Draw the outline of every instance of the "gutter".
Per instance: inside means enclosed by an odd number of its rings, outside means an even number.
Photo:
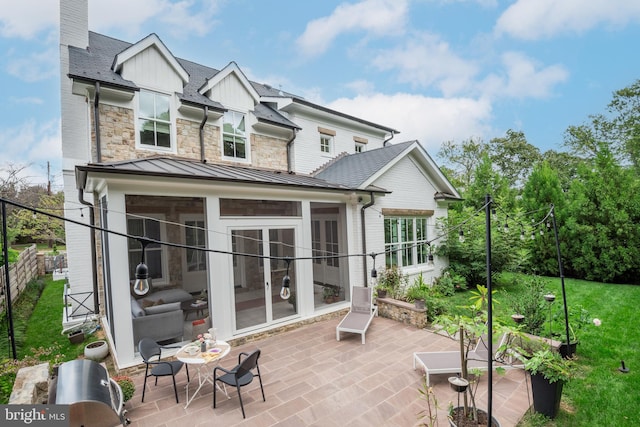
[[[291,147],[293,143],[297,136],[297,129],[293,128],[292,131],[293,131],[293,135],[291,139],[287,142],[286,148],[287,160],[287,170],[289,174],[293,173],[293,171],[291,165]]]
[[[97,163],[101,163],[101,149],[100,130],[99,109],[100,87],[100,82],[96,81],[94,85],[95,89],[94,100],[94,125],[95,129],[96,149],[97,154],[96,159]]]
[[[385,140],[383,142],[383,147],[385,147],[389,141],[393,139],[395,135],[395,132],[393,131],[391,131],[391,136]]]
[[[204,127],[208,119],[208,106],[205,105],[203,109],[204,116],[203,119],[200,124],[199,129],[199,135],[200,149],[201,161],[202,163],[206,163],[205,153],[204,138]]]
[[[95,228],[94,205],[85,201],[83,197],[84,193],[83,188],[78,188],[78,199],[81,204],[89,207],[89,218],[91,227],[90,242],[91,240],[92,276],[93,285],[94,305],[94,314],[99,314],[98,284],[97,269],[96,267],[97,263]]]
[[[365,214],[365,210],[375,204],[375,197],[373,191],[369,194],[371,198],[369,202],[363,205],[360,212],[361,214],[361,228],[362,242],[363,264],[363,268],[364,286],[368,288],[368,280],[367,267],[366,256],[367,258],[366,236],[365,231],[366,227]]]

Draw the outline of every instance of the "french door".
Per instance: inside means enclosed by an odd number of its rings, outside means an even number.
[[[280,297],[283,279],[287,272],[287,266],[286,257],[295,257],[295,228],[256,227],[249,229],[231,229],[231,244],[234,255],[232,259],[233,265],[233,275],[235,322],[235,332],[244,331],[258,328],[281,320],[296,315],[297,309],[296,292],[296,265],[294,261],[289,262],[288,274],[290,278],[290,288],[293,298],[285,300]]]

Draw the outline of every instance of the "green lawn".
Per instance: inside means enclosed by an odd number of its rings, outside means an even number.
[[[522,423],[523,426],[640,426],[640,342],[640,329],[635,314],[640,306],[640,286],[608,284],[569,279],[564,279],[568,306],[582,305],[593,317],[602,320],[602,326],[587,325],[578,332],[577,362],[579,367],[579,375],[565,385],[560,412],[554,421],[542,422],[538,419]],[[517,275],[503,275],[497,281],[495,299],[501,302],[494,305],[494,317],[509,323],[511,312],[504,293],[517,293],[523,290],[512,284]],[[561,304],[561,284],[559,278],[545,278],[546,289],[557,296],[556,304]],[[454,297],[454,305],[468,305],[469,291],[457,293]],[[623,359],[630,372],[626,374],[617,371]]]
[[[64,280],[52,281],[51,274],[30,283],[13,306],[14,335],[16,340],[18,362],[11,361],[11,349],[9,339],[0,339],[0,404],[7,404],[16,372],[22,366],[29,366],[44,361],[62,362],[75,359],[84,352],[84,346],[88,343],[97,339],[94,334],[86,339],[84,343],[76,344],[71,344],[67,336],[61,334],[62,328],[63,292]],[[3,338],[6,338],[7,322],[3,315],[2,323]]]

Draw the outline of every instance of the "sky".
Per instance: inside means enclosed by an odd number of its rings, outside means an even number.
[[[155,32],[174,55],[220,70],[233,60],[251,80],[277,87],[324,106],[399,130],[394,142],[417,139],[435,159],[442,142],[480,138],[485,141],[502,136],[510,129],[524,132],[528,142],[544,150],[564,151],[563,135],[568,126],[587,123],[591,114],[605,113],[614,91],[631,85],[640,78],[640,0],[350,0],[269,0],[89,0],[89,30],[133,43]],[[24,168],[21,175],[34,184],[52,183],[54,190],[63,188],[60,132],[59,3],[55,0],[0,1],[0,173],[10,165]]]

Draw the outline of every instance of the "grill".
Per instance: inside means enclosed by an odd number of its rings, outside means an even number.
[[[129,424],[129,420],[125,416],[126,412],[123,408],[122,393],[119,385],[109,377],[107,370],[99,363],[89,360],[76,359],[62,364],[58,370],[58,374],[49,397],[49,403],[69,405],[69,427],[110,427]]]

